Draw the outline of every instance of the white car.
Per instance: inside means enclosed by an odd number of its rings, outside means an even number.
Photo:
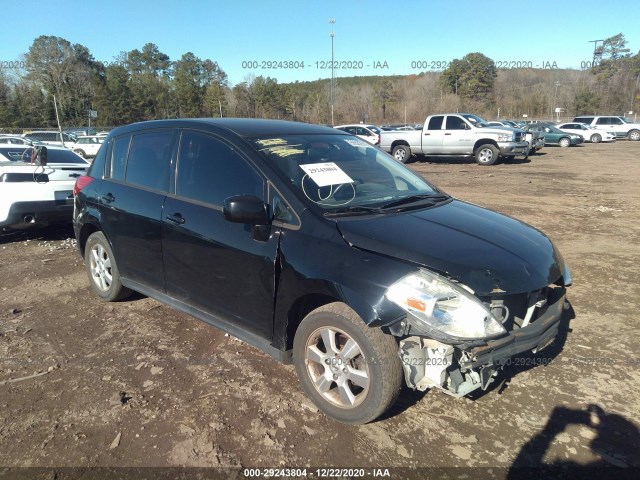
[[[28,146],[33,145],[34,142],[31,140],[22,136],[18,135],[2,134],[4,135],[0,135],[0,146],[5,145],[24,145]]]
[[[103,136],[93,135],[95,136],[78,136],[75,144],[72,149],[77,154],[84,158],[90,158],[95,157],[104,140],[107,137]]]
[[[632,141],[640,141],[640,124],[628,118],[621,116],[603,116],[585,115],[576,117],[573,120],[574,123],[582,123],[595,128],[599,130],[603,130],[607,132],[611,131],[615,133],[617,138],[621,139],[626,138]]]
[[[71,148],[75,145],[76,139],[73,135],[63,132],[62,135],[59,131],[53,130],[48,131],[35,131],[24,134],[23,137],[30,139],[35,143],[37,142],[48,145],[57,146],[63,146],[67,148]],[[61,140],[61,135],[64,142],[64,146]]]
[[[581,135],[585,140],[585,142],[597,143],[615,141],[616,139],[616,134],[612,131],[604,131],[581,123],[571,122],[557,125],[557,128],[564,132]]]
[[[87,161],[65,148],[45,145],[47,165],[37,165],[31,162],[35,147],[26,147],[18,145],[0,145],[0,230],[23,229],[34,227],[42,227],[55,222],[72,222],[73,204],[73,190],[77,178],[86,173],[89,165]]]
[[[343,125],[336,126],[333,128],[339,129],[348,133],[355,135],[373,145],[379,145],[381,137],[381,129],[375,125],[353,124]]]

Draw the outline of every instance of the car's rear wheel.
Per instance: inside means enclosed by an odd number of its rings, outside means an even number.
[[[122,285],[119,272],[112,249],[108,241],[102,232],[98,231],[90,235],[85,246],[85,266],[90,282],[92,290],[102,299],[106,301],[115,301],[124,299],[131,295],[132,291],[128,288]]]
[[[84,158],[86,158],[86,153],[81,149],[74,149],[73,151],[80,156]]]
[[[640,131],[638,130],[633,130],[628,133],[628,139],[632,141],[639,141],[640,139]]]
[[[341,303],[331,303],[309,313],[298,327],[294,340],[293,356],[298,377],[305,392],[326,415],[342,423],[363,424],[374,420],[385,412],[396,400],[400,392],[402,380],[402,367],[397,353],[398,347],[394,338],[379,329],[367,326],[353,310]]]
[[[566,137],[564,137],[559,140],[559,145],[564,148],[569,147],[570,147],[571,143],[570,139]]]
[[[591,136],[590,141],[593,143],[600,143],[602,140],[602,138],[600,134],[595,134]]]
[[[476,162],[480,165],[488,166],[495,164],[499,157],[499,152],[497,148],[493,145],[489,144],[484,144],[486,145],[482,145],[476,149],[475,154]]]
[[[392,152],[392,156],[398,161],[405,164],[409,162],[411,158],[411,148],[407,145],[398,145],[393,148]]]

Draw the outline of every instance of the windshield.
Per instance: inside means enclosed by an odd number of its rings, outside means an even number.
[[[279,172],[306,203],[315,205],[328,212],[347,211],[364,211],[371,208],[385,208],[399,201],[406,209],[408,205],[415,206],[435,198],[442,200],[444,194],[385,153],[362,140],[350,136],[325,134],[305,134],[254,138],[249,141]]]
[[[462,116],[466,119],[473,125],[476,127],[480,127],[481,128],[490,126],[487,121],[482,118],[475,115],[469,114],[463,114]]]
[[[368,129],[379,135],[380,135],[381,131],[378,127],[374,126],[369,126]]]
[[[622,121],[628,124],[635,123],[632,120],[627,117],[619,117]]]

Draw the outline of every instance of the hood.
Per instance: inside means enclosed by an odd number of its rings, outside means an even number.
[[[506,132],[504,131],[511,132],[521,133],[524,131],[521,129],[512,127],[498,126],[490,126],[486,127],[476,127],[479,132],[484,132],[495,133],[500,134]]]
[[[473,289],[479,295],[504,292],[511,294],[528,292],[536,290],[555,282],[561,277],[564,267],[562,258],[549,238],[537,229],[510,217],[458,200],[433,208],[383,216],[342,218],[337,220],[338,228],[346,241],[356,247],[417,264],[438,272],[447,274]]]

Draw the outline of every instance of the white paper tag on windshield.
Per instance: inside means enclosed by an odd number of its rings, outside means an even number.
[[[300,166],[319,187],[348,183],[352,183],[353,181],[348,175],[333,162],[327,162],[329,163],[306,164]]]

